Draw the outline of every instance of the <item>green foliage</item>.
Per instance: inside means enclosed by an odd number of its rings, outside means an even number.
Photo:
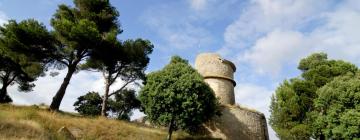
[[[89,59],[85,64],[80,65],[84,69],[91,69],[102,72],[105,80],[105,96],[103,100],[107,100],[109,96],[110,97],[116,93],[122,92],[128,84],[135,82],[137,80],[144,80],[145,76],[145,70],[150,60],[148,55],[152,54],[153,46],[150,41],[141,39],[132,40],[128,40],[121,42],[116,39],[116,34],[112,35],[107,37],[103,42],[104,46],[94,49]],[[119,90],[118,88],[114,93],[109,93],[110,86],[119,78],[125,83]],[[102,110],[102,115],[105,115],[106,108]],[[103,102],[103,106],[106,107],[107,102]]]
[[[128,40],[121,42],[116,41],[111,43],[111,42],[106,46],[97,49],[92,53],[91,57],[87,63],[83,64],[81,68],[88,69],[92,69],[97,70],[105,74],[105,79],[109,77],[109,85],[113,84],[118,77],[125,81],[129,81],[138,79],[143,80],[145,76],[144,72],[149,62],[149,56],[152,52],[153,46],[150,41],[141,39],[137,39],[135,40]]]
[[[101,111],[101,107],[102,99],[98,93],[96,92],[88,92],[87,94],[82,96],[78,97],[78,99],[74,104],[75,110],[81,114],[83,115],[94,116],[100,115]]]
[[[58,55],[57,59],[59,68],[68,68],[67,74],[61,86],[52,101],[50,108],[53,110],[58,110],[62,99],[73,74],[79,69],[79,64],[88,61],[91,55],[102,48],[115,43],[117,35],[122,32],[118,23],[118,18],[119,14],[116,10],[110,3],[108,0],[74,0],[75,7],[72,7],[64,5],[59,5],[58,9],[51,20],[51,24],[55,31],[53,33],[58,41]]]
[[[32,82],[38,77],[44,75],[44,71],[47,70],[47,65],[52,62],[53,51],[55,51],[54,40],[44,25],[40,23],[35,20],[29,19],[31,20],[25,20],[18,23],[12,19],[8,23],[3,26],[0,26],[0,81],[3,87],[2,87],[0,95],[0,102],[11,102],[10,98],[7,94],[6,88],[10,85],[17,83],[20,91],[30,91],[35,86]]]
[[[310,137],[311,133],[308,125],[308,121],[306,117],[307,115],[307,110],[312,103],[311,97],[312,93],[311,90],[315,90],[314,85],[306,81],[301,80],[295,78],[290,81],[286,81],[277,88],[276,93],[272,98],[271,107],[270,105],[271,112],[270,123],[275,131],[276,131],[280,139],[305,139]]]
[[[317,90],[330,82],[335,78],[349,73],[352,74],[356,73],[358,70],[356,66],[352,64],[339,60],[328,60],[326,54],[322,53],[315,53],[301,60],[298,69],[302,71],[302,73],[300,77],[284,81],[276,90],[272,98],[270,109],[271,114],[269,123],[277,133],[280,139],[310,139],[310,137],[318,138],[323,136],[317,134],[320,130],[317,128],[313,128],[314,116],[319,114],[312,112],[315,108],[314,102],[319,96]]]
[[[113,99],[109,98],[106,110],[108,116],[109,115],[111,116],[109,117],[114,117],[121,120],[130,120],[130,115],[132,114],[132,110],[140,107],[140,101],[136,98],[135,91],[131,90],[124,90],[119,94],[115,94],[115,98]],[[102,99],[99,94],[100,93],[94,92],[88,92],[86,95],[80,96],[76,102],[74,104],[75,110],[81,114],[83,115],[90,116],[97,116],[101,114],[102,104]]]
[[[107,0],[94,0],[90,1],[86,0],[74,0],[75,8],[70,7],[65,5],[60,5],[54,16],[51,20],[51,25],[54,27],[56,36],[64,46],[61,51],[63,52],[65,58],[71,57],[72,54],[74,58],[75,57],[86,57],[85,54],[90,53],[93,48],[99,47],[103,47],[101,43],[102,43],[103,39],[112,34],[116,33],[120,33],[121,31],[117,22],[117,18],[119,15],[115,8],[111,6]],[[79,52],[83,52],[84,54],[76,54]]]
[[[315,135],[323,134],[327,139],[349,139],[360,138],[360,77],[360,73],[354,74],[349,74],[344,76],[338,77],[318,90],[317,93],[319,97],[315,99],[315,108],[313,116],[315,120],[314,125],[314,129],[318,131],[316,131]]]
[[[81,60],[88,57],[91,53],[93,49],[96,49],[100,47],[104,47],[110,35],[113,39],[121,30],[117,22],[117,18],[119,15],[115,8],[111,6],[108,1],[100,0],[94,0],[90,1],[86,0],[74,0],[75,8],[70,7],[65,5],[60,5],[58,9],[51,20],[51,24],[55,30],[54,34],[61,44],[59,47],[60,54],[62,54],[62,58],[59,58],[59,61],[66,65],[71,65],[76,60],[80,61]]]
[[[117,119],[124,120],[130,120],[130,116],[132,115],[132,110],[140,107],[141,102],[137,99],[136,95],[134,90],[129,90],[125,89],[127,90],[122,90],[121,93],[117,94],[115,94],[115,96],[114,100],[110,99],[109,102],[109,109],[112,115],[113,117],[114,115]]]
[[[218,102],[212,90],[203,80],[202,76],[187,63],[187,61],[176,56],[171,58],[171,62],[161,70],[148,74],[145,86],[142,89],[140,93],[140,101],[142,102],[142,106],[146,115],[149,120],[156,124],[169,127],[169,131],[173,130],[182,129],[194,132],[199,125],[208,120],[218,112]]]
[[[355,73],[357,71],[357,67],[355,65],[345,62],[341,60],[327,60],[327,55],[324,53],[315,53],[306,58],[301,60],[298,69],[303,71],[302,75],[301,75],[305,80],[313,82],[317,87],[320,87],[331,81],[334,77],[341,75],[343,75],[349,72]]]

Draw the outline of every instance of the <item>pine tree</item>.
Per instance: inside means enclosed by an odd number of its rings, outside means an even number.
[[[108,40],[113,38],[118,34],[122,32],[119,26],[118,21],[119,12],[110,4],[109,0],[74,0],[75,7],[72,7],[64,5],[59,5],[58,9],[51,20],[51,24],[55,31],[54,30],[55,37],[59,40],[58,51],[61,56],[57,58],[57,63],[67,68],[67,73],[62,84],[54,97],[50,107],[53,110],[58,110],[67,87],[69,84],[72,76],[76,71],[80,70],[79,67],[82,62],[86,62],[91,54],[96,50],[107,45]]]
[[[2,85],[0,92],[0,102],[3,103],[10,102],[12,101],[7,92],[7,88],[12,85],[16,83],[19,85],[19,91],[31,91],[34,86],[35,86],[32,82],[36,80],[38,76],[43,76],[48,67],[53,61],[52,61],[55,56],[55,41],[44,25],[32,19],[28,19],[30,20],[25,20],[18,23],[14,20],[10,20],[8,23],[3,26],[0,26],[0,81]]]
[[[123,42],[109,41],[108,47],[103,47],[93,53],[90,60],[86,64],[82,65],[83,68],[88,69],[93,69],[102,73],[105,80],[105,90],[103,98],[102,109],[102,116],[105,116],[106,112],[107,103],[108,98],[116,94],[122,93],[123,89],[124,91],[130,83],[133,83],[137,80],[144,80],[145,76],[145,70],[150,60],[148,56],[152,51],[153,45],[147,40],[138,39],[136,40],[128,40]],[[118,89],[110,93],[109,89],[111,85],[115,83],[117,79],[121,79],[124,84]]]
[[[286,80],[276,89],[275,93],[272,97],[270,109],[271,114],[270,119],[270,124],[277,134],[280,139],[309,139],[314,136],[314,138],[324,139],[324,134],[315,132],[319,130],[313,129],[314,118],[313,120],[313,112],[315,108],[314,102],[319,96],[318,90],[332,81],[337,77],[345,75],[349,73],[355,74],[358,70],[356,66],[350,63],[339,60],[328,60],[326,53],[315,53],[301,60],[299,64],[298,69],[302,71],[302,73],[300,77],[289,79],[291,80]]]

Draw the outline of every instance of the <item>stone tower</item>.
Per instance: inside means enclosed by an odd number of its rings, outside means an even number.
[[[231,62],[220,57],[222,56],[215,53],[202,53],[197,56],[195,63],[195,67],[199,73],[203,76],[205,81],[213,90],[215,94],[220,100],[222,107],[222,116],[213,118],[210,122],[204,124],[205,130],[205,134],[215,138],[219,138],[227,140],[268,140],[268,134],[266,120],[264,114],[257,111],[253,109],[249,109],[235,104],[234,88],[236,85],[233,76],[236,69],[235,65]]]
[[[236,68],[234,64],[228,60],[222,59],[220,55],[213,53],[203,53],[199,55],[198,55],[195,62],[195,67],[198,71],[204,78],[206,83],[208,83],[215,93],[216,96],[220,98],[220,103],[226,105],[224,104],[228,104],[232,105],[235,104],[234,87],[236,86],[236,82],[233,79],[235,70],[236,72]]]

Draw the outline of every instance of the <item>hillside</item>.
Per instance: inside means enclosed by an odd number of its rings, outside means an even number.
[[[67,113],[63,112],[57,113],[50,112],[44,109],[42,109],[36,106],[17,106],[4,104],[6,105],[0,105],[0,139],[24,139],[49,140],[47,139],[55,140],[70,139],[66,132],[70,132],[78,139],[97,139],[110,140],[114,139],[135,140],[160,140],[166,138],[167,131],[162,129],[158,129],[141,126],[140,124],[131,123],[124,121],[113,120],[100,117],[91,118],[89,117],[82,117],[75,114]],[[174,133],[174,139],[195,139],[182,132]],[[62,132],[58,132],[62,127],[67,127]]]

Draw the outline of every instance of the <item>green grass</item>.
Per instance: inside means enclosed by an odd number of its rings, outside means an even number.
[[[161,140],[166,138],[168,132],[164,129],[161,129],[146,127],[139,124],[116,120],[109,119],[101,117],[89,118],[91,117],[82,117],[75,114],[63,112],[51,112],[45,109],[41,109],[36,106],[17,106],[6,104],[0,104],[0,140],[4,139],[5,140],[17,139],[26,140],[30,139],[37,140],[59,140],[68,139],[64,133],[58,133],[58,130],[62,127],[66,127],[77,139],[92,140]],[[174,135],[174,139],[203,139],[189,136],[189,135],[183,132],[176,132]]]

